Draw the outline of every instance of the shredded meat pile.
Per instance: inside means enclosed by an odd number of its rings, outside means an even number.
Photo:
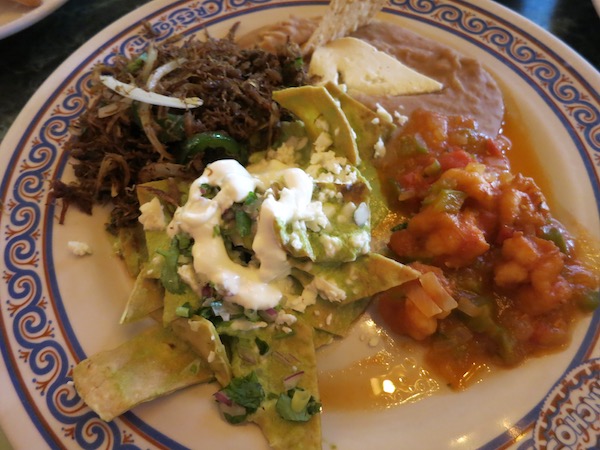
[[[207,36],[205,40],[193,39],[150,46],[144,54],[132,59],[117,57],[114,65],[97,67],[93,80],[94,99],[77,122],[77,131],[65,147],[74,161],[75,181],[67,184],[59,180],[53,181],[51,197],[63,199],[61,222],[70,204],[90,214],[95,203],[113,203],[108,229],[112,231],[134,224],[139,214],[134,185],[147,181],[175,176],[194,179],[202,172],[205,162],[199,158],[183,161],[177,159],[186,140],[202,132],[217,131],[237,141],[249,152],[269,144],[276,138],[277,126],[286,111],[281,111],[271,97],[273,90],[306,84],[307,79],[299,48],[289,43],[275,54],[259,49],[242,49],[234,42],[235,26],[224,39],[217,39]],[[182,110],[133,102],[108,89],[98,81],[100,74],[111,75],[120,81],[146,89],[154,75],[153,92],[178,98],[200,97],[204,104],[196,109]],[[161,76],[155,76],[166,64],[177,60],[176,68]]]

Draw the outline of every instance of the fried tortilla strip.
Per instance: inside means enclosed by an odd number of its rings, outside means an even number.
[[[353,323],[361,316],[370,303],[370,298],[365,298],[345,305],[341,305],[324,300],[320,297],[318,297],[315,304],[307,307],[304,316],[304,320],[315,328],[315,331],[325,332],[339,337],[343,337],[347,336]]]
[[[334,303],[340,305],[348,304],[363,299],[418,278],[421,274],[416,270],[377,253],[370,253],[359,258],[355,261],[341,264],[298,264],[294,268],[313,276],[312,280],[307,286],[305,280],[300,280],[306,288],[316,290],[321,297]]]
[[[212,322],[200,316],[195,316],[189,319],[179,318],[173,321],[171,325],[176,335],[190,344],[190,345],[207,363],[210,368],[214,373],[217,380],[223,387],[230,383],[232,375],[228,356],[225,348]]]
[[[331,0],[329,6],[328,10],[323,17],[318,26],[309,39],[302,47],[302,51],[305,55],[309,54],[318,47],[324,45],[330,41],[347,35],[353,32],[360,27],[369,23],[374,16],[381,10],[386,2],[386,0]]]
[[[109,421],[139,404],[194,384],[209,382],[214,379],[213,373],[202,359],[197,356],[187,343],[175,336],[171,329],[156,325],[112,350],[101,352],[79,363],[73,370],[73,380],[77,391],[86,404],[104,420]]]
[[[284,384],[285,378],[295,373],[304,372],[296,385],[308,392],[318,400],[317,368],[313,327],[299,320],[291,326],[293,332],[287,333],[283,332],[275,333],[269,328],[257,329],[249,331],[227,331],[220,329],[222,333],[230,334],[235,337],[232,347],[232,370],[235,377],[243,377],[254,371],[266,394],[266,398],[256,412],[248,418],[259,426],[273,449],[290,450],[313,450],[321,449],[321,414],[315,414],[307,422],[297,422],[283,419],[276,410],[277,397],[286,392]],[[257,338],[267,343],[269,350],[261,355],[255,343]]]
[[[134,322],[146,317],[152,312],[161,308],[163,304],[164,289],[158,279],[146,277],[146,271],[144,267],[136,279],[133,287],[120,320],[121,324]]]
[[[330,130],[336,130],[331,135],[336,153],[340,156],[345,157],[352,165],[357,165],[360,161],[354,133],[344,113],[340,108],[336,100],[324,86],[307,86],[288,88],[273,92],[273,99],[282,106],[292,112],[305,123],[307,133],[311,141],[315,142],[324,131],[320,126],[318,119],[322,117],[327,123]]]

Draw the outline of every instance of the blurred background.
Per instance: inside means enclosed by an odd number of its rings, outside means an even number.
[[[69,0],[56,11],[34,25],[6,38],[0,40],[0,140],[4,135],[26,102],[48,76],[74,51],[103,28],[122,16],[147,2],[143,0]],[[592,0],[497,0],[496,2],[517,12],[561,39],[591,63],[596,69],[600,69],[600,19],[596,11]],[[0,0],[0,16],[4,3],[10,0]]]

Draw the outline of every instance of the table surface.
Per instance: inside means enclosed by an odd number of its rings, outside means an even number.
[[[146,2],[142,0],[69,0],[54,13],[31,27],[0,41],[0,140],[2,139],[25,104],[47,77],[75,50],[107,25]],[[600,70],[600,20],[591,0],[498,0],[497,2],[521,14],[559,38],[591,63],[596,69]],[[0,431],[0,449],[9,448],[8,444]]]
[[[0,41],[0,140],[5,135],[14,120],[27,101],[47,77],[75,50],[107,25],[146,2],[142,0],[69,0],[54,13],[31,27]],[[557,36],[591,63],[596,69],[600,70],[600,20],[594,8],[592,0],[498,0],[499,3],[518,12]]]

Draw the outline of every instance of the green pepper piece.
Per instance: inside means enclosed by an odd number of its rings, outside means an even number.
[[[222,132],[217,131],[199,133],[189,138],[183,145],[179,158],[179,163],[184,163],[188,161],[198,154],[202,155],[206,163],[226,158],[232,158],[237,160],[243,165],[247,165],[248,159],[247,150],[238,142],[233,138]]]
[[[588,289],[576,296],[576,303],[580,309],[586,312],[590,312],[596,310],[600,305],[600,291],[596,290]]]
[[[424,199],[423,204],[431,207],[437,211],[449,213],[458,213],[460,210],[467,196],[464,192],[458,190],[448,189],[442,189],[433,196],[429,196]]]
[[[548,225],[543,227],[542,228],[542,232],[541,237],[546,240],[553,242],[559,249],[562,253],[567,254],[568,252],[568,245],[562,230],[555,226]]]

